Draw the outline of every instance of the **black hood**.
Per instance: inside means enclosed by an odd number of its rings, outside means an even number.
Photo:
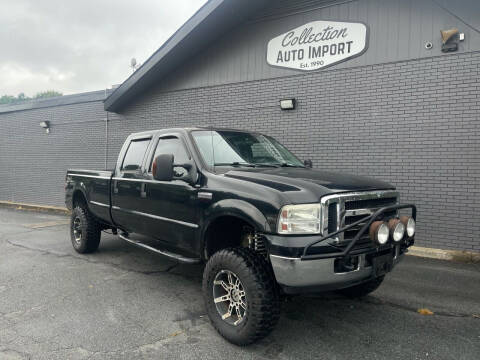
[[[312,196],[319,199],[321,197],[328,194],[342,192],[381,190],[394,189],[394,186],[388,183],[367,177],[341,173],[336,173],[303,168],[282,167],[280,168],[240,168],[226,172],[225,176],[254,183],[265,186],[284,193],[294,200],[296,197],[304,198],[305,194],[310,200]],[[296,200],[303,201],[303,199],[297,199]]]

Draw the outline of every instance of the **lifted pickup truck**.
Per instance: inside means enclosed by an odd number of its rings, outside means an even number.
[[[71,242],[78,253],[91,253],[98,248],[102,230],[110,229],[125,241],[185,263],[206,262],[203,277],[203,294],[207,312],[214,326],[223,337],[238,345],[246,345],[266,336],[276,324],[280,314],[280,297],[286,294],[337,290],[348,296],[359,297],[374,291],[414,242],[416,211],[415,205],[399,205],[399,195],[391,184],[363,177],[312,170],[310,160],[304,163],[273,138],[259,133],[227,129],[187,128],[143,132],[130,135],[121,149],[114,171],[68,170],[66,177],[66,204],[71,211]]]

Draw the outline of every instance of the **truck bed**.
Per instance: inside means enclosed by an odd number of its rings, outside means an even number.
[[[72,197],[76,190],[82,191],[86,199],[88,208],[97,217],[108,224],[112,224],[111,213],[111,182],[113,171],[96,170],[74,169],[68,169],[66,176],[66,204],[67,208],[72,209],[74,205],[75,199]]]
[[[67,172],[67,177],[70,175],[89,177],[98,177],[103,178],[108,177],[106,178],[111,178],[112,174],[112,171],[102,170],[96,170],[76,169],[68,169]]]

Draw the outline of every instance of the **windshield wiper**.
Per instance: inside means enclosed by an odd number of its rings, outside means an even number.
[[[278,168],[279,166],[278,164],[274,164],[260,163],[255,163],[253,164],[257,167],[269,167]]]
[[[306,167],[302,165],[297,165],[284,162],[285,163],[254,163],[255,166],[260,167],[271,167],[275,168],[284,167],[297,167],[302,168]]]
[[[301,165],[297,165],[284,162],[285,163],[278,164],[282,167],[292,167],[299,168],[303,168],[306,166]]]
[[[232,162],[230,163],[215,163],[214,166],[239,166],[254,167],[257,165],[245,162]]]

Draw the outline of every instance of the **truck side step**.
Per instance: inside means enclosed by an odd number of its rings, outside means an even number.
[[[183,263],[193,264],[200,263],[202,259],[196,258],[191,258],[168,251],[163,249],[159,249],[155,247],[151,246],[139,241],[131,239],[125,234],[119,233],[118,236],[123,240],[129,243],[137,246],[144,249],[160,254]]]

